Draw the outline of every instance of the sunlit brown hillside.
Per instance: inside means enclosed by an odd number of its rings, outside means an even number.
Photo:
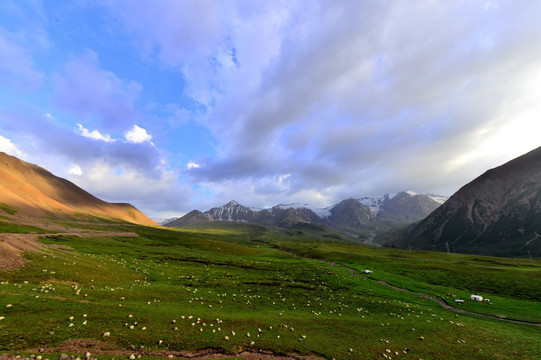
[[[17,158],[0,152],[0,201],[3,205],[15,210],[14,215],[21,217],[40,217],[46,215],[88,215],[111,219],[118,219],[140,224],[151,225],[156,224],[131,204],[119,203],[108,203],[97,198],[70,182],[54,175],[48,171],[36,165],[25,162]]]

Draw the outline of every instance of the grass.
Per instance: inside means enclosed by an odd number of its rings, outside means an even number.
[[[1,210],[6,213],[10,215],[13,215],[17,213],[17,210],[13,207],[7,204],[3,203],[0,202],[0,210]]]
[[[332,237],[326,232],[308,229],[285,231],[256,226],[221,223],[186,229],[164,229],[123,224],[96,224],[90,227],[138,233],[138,238],[116,236],[84,238],[66,235],[43,238],[42,242],[64,246],[41,253],[24,254],[30,261],[22,268],[0,272],[0,343],[0,351],[20,355],[41,347],[54,348],[71,339],[96,339],[112,348],[125,350],[125,356],[142,346],[149,351],[178,351],[206,349],[235,353],[242,349],[265,350],[280,354],[293,353],[339,359],[381,359],[383,353],[395,359],[432,359],[455,358],[482,359],[536,359],[541,347],[541,328],[453,313],[418,295],[394,290],[362,276],[352,275],[348,269],[373,269],[373,277],[410,289],[445,297],[449,293],[467,297],[473,289],[492,299],[493,304],[465,302],[464,307],[483,313],[497,312],[510,318],[541,320],[541,306],[536,297],[539,291],[540,260],[534,261],[413,252],[360,246]],[[109,354],[99,358],[120,357]]]
[[[467,302],[460,306],[467,310],[494,315],[500,315],[519,320],[541,322],[541,308],[538,303],[541,296],[541,262],[522,259],[513,259],[426,252],[413,252],[390,249],[362,247],[344,244],[315,244],[307,246],[295,246],[290,249],[303,255],[332,261],[361,271],[368,268],[374,271],[373,278],[386,281],[396,286],[444,298],[450,305],[455,305],[454,298],[446,295],[455,294],[458,298],[467,299],[474,293],[492,299],[492,305],[485,303]]]
[[[35,226],[27,225],[21,225],[9,222],[0,221],[0,233],[25,233],[23,234],[31,233],[35,233],[40,234],[49,233],[49,231],[43,229]]]

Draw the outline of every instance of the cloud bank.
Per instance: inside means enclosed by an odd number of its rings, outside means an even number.
[[[340,197],[389,192],[407,188],[449,194],[485,170],[540,145],[530,132],[541,129],[536,117],[540,110],[535,101],[541,90],[531,79],[539,79],[538,57],[541,53],[539,26],[533,14],[540,5],[508,3],[429,2],[409,3],[316,2],[307,8],[292,2],[268,9],[241,7],[230,9],[233,21],[225,25],[218,23],[213,26],[227,29],[227,40],[215,45],[219,38],[204,42],[198,50],[216,61],[215,67],[191,65],[184,69],[191,83],[189,88],[206,88],[190,94],[196,99],[211,106],[203,121],[221,142],[220,156],[199,160],[200,166],[189,171],[194,180],[217,190],[227,180],[232,198],[250,183],[253,193],[249,196],[266,195],[276,198],[307,196],[310,201],[337,201]],[[164,54],[175,45],[170,40],[148,36]]]
[[[55,164],[58,170],[99,195],[118,201],[134,201],[152,214],[186,212],[194,208],[204,209],[234,199],[254,207],[297,201],[326,206],[347,197],[383,194],[407,189],[449,195],[481,173],[539,146],[541,78],[541,24],[537,18],[541,5],[535,2],[485,1],[421,2],[281,1],[265,2],[175,1],[84,2],[51,10],[46,4],[21,23],[34,24],[23,29],[0,28],[0,49],[6,49],[0,63],[4,100],[0,101],[0,147],[19,151],[44,164]],[[55,13],[62,19],[93,19],[78,31],[59,37]],[[28,39],[44,39],[35,47]]]

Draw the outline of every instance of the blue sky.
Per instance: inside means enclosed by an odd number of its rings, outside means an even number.
[[[541,3],[534,1],[126,1],[7,1],[0,2],[0,150],[44,167],[108,201],[132,203],[152,217],[167,217],[181,214],[195,208],[205,210],[233,199],[249,206],[267,206],[281,203],[302,202],[324,207],[345,198],[376,195],[409,189],[422,193],[449,195],[483,172],[541,145],[541,100]]]

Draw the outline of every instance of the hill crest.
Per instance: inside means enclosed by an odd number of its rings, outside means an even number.
[[[96,197],[69,181],[54,175],[46,169],[0,152],[0,204],[16,209],[16,215],[20,217],[40,217],[47,214],[66,215],[83,214],[111,219],[117,219],[144,225],[156,225],[153,221],[132,205],[125,203],[108,203]]]
[[[412,225],[395,245],[400,247],[423,250],[447,251],[447,247],[452,251],[467,253],[473,253],[514,256],[528,256],[528,251],[541,253],[541,170],[541,146],[498,167],[489,170],[461,188],[443,205],[419,223]]]

